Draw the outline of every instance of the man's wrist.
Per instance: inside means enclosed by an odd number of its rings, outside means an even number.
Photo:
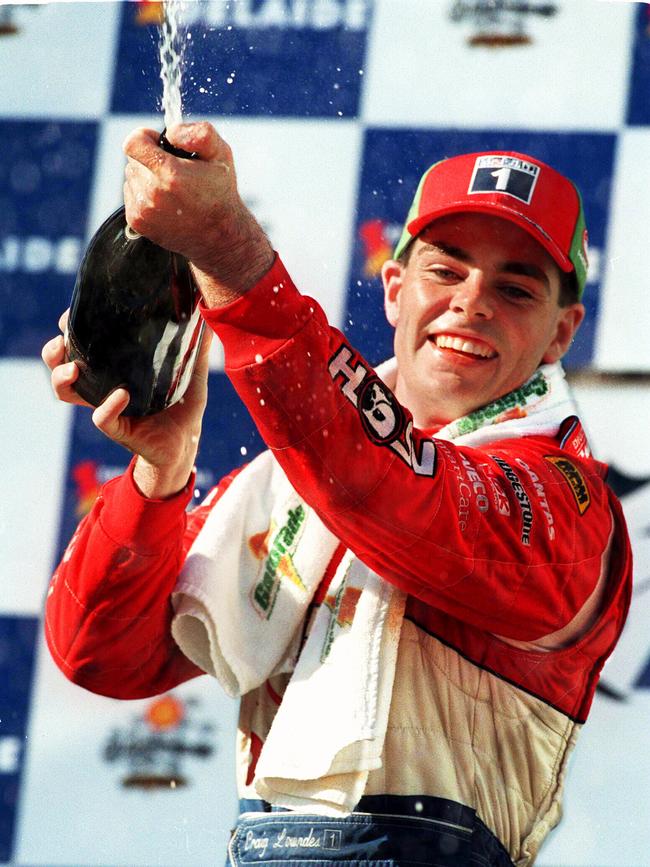
[[[211,308],[223,306],[232,302],[252,288],[272,267],[275,257],[274,251],[264,232],[248,209],[242,203],[242,208],[230,219],[226,228],[221,232],[209,257],[192,260],[192,269],[195,279],[203,297],[205,306]]]
[[[167,499],[177,495],[184,491],[192,475],[194,467],[183,466],[179,467],[156,467],[138,455],[133,468],[133,481],[139,492],[147,499]]]

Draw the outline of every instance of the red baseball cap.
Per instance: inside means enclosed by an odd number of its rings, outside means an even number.
[[[571,181],[551,167],[533,157],[515,152],[492,151],[455,156],[436,163],[425,172],[420,181],[401,236],[394,253],[394,258],[398,258],[426,226],[437,218],[453,213],[466,212],[488,213],[512,221],[533,236],[548,252],[564,272],[575,272],[580,297],[583,291],[587,275],[587,234],[580,192]]]

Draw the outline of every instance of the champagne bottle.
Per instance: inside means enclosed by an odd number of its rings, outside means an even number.
[[[187,260],[179,254],[165,250],[132,230],[127,224],[124,207],[120,207],[102,224],[91,240],[80,265],[73,293],[65,337],[66,359],[75,361],[80,370],[74,388],[83,399],[96,407],[117,387],[124,386],[130,392],[130,402],[123,414],[138,417],[149,415],[170,407],[181,399],[189,383],[202,339],[204,324],[198,309],[200,297]],[[177,156],[192,158],[197,156],[173,147],[162,132],[160,147]]]

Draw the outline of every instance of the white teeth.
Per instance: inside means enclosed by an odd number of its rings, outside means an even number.
[[[495,357],[496,353],[491,348],[484,344],[480,343],[476,343],[467,339],[451,335],[439,334],[434,337],[437,347],[452,349],[485,358],[490,358]]]

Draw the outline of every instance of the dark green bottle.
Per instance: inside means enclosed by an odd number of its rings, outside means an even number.
[[[116,387],[125,386],[132,396],[124,415],[146,416],[168,408],[181,399],[189,383],[201,342],[204,325],[199,313],[200,296],[185,257],[162,248],[131,230],[126,221],[125,210],[122,206],[106,220],[91,239],[80,266],[73,292],[65,342],[67,359],[76,361],[80,371],[74,388],[83,399],[97,407]],[[169,145],[163,131],[159,145],[176,156],[191,158],[196,156]]]

